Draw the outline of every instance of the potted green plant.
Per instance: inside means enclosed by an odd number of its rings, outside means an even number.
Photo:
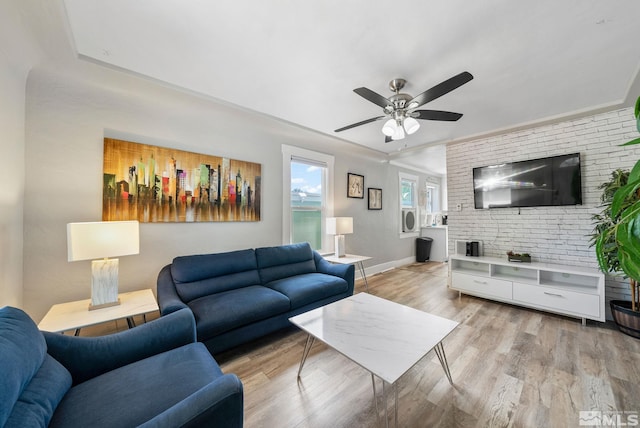
[[[507,252],[508,260],[510,262],[531,262],[531,258],[530,254],[526,253],[520,254],[521,253],[516,253],[511,250]]]
[[[613,318],[621,331],[632,336],[640,338],[640,292],[639,288],[640,274],[640,159],[630,171],[618,170],[612,172],[610,180],[600,186],[602,193],[601,200],[603,209],[601,213],[593,216],[594,228],[592,239],[600,268],[604,273],[622,274],[629,279],[631,294],[631,301],[611,300],[610,305]],[[638,132],[640,132],[640,96],[635,105],[634,115],[636,119]],[[623,146],[640,144],[640,137],[623,144]]]

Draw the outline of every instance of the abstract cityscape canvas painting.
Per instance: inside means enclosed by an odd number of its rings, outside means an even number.
[[[243,222],[260,220],[261,184],[261,164],[114,139],[104,138],[103,193],[103,221],[137,220],[141,222]]]

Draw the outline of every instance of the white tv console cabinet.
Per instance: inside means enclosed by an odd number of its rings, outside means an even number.
[[[460,255],[449,255],[449,288],[462,293],[527,307],[566,315],[582,319],[582,325],[586,324],[586,319],[605,322],[604,276],[599,270],[589,268],[533,262],[527,263],[509,262],[505,259],[486,257],[471,257]]]

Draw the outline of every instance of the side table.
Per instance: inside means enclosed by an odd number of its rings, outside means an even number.
[[[368,284],[365,271],[363,262],[372,259],[372,257],[364,256],[359,255],[347,254],[343,257],[338,257],[334,255],[329,255],[323,256],[326,261],[337,264],[352,264],[357,266],[364,281],[367,293],[369,291]]]
[[[119,319],[126,318],[129,328],[135,327],[134,316],[147,314],[159,310],[156,300],[151,289],[135,291],[119,294],[120,305],[93,310],[88,310],[91,300],[89,299],[53,305],[38,325],[39,330],[64,333],[64,331],[75,330],[75,336],[79,335],[80,329],[86,327]]]

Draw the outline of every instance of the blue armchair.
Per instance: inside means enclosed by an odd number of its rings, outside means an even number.
[[[223,373],[204,345],[195,341],[195,321],[190,311],[182,310],[127,331],[96,338],[76,337],[40,331],[27,314],[17,308],[5,307],[0,309],[0,426],[9,427],[39,426],[144,427],[243,427],[243,387],[236,375]]]

